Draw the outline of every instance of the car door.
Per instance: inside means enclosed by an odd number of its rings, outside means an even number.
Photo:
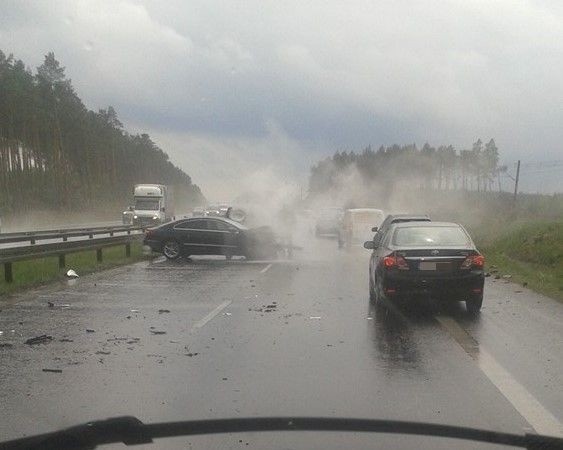
[[[184,255],[205,254],[205,246],[204,241],[205,233],[207,230],[207,226],[204,219],[189,219],[191,220],[184,221],[174,226],[174,236],[181,243]]]
[[[389,226],[387,229],[380,229],[374,238],[374,243],[375,247],[372,254],[370,262],[371,274],[376,286],[378,282],[378,268],[380,267],[381,259],[386,256],[387,252],[386,249],[390,234]]]
[[[240,246],[240,231],[234,226],[226,222],[219,219],[209,219],[208,224],[209,240],[210,250],[215,254],[233,255],[238,253],[237,251]]]
[[[226,237],[227,232],[222,225],[223,223],[218,219],[209,219],[206,221],[207,225],[207,231],[205,237],[206,250],[208,254],[217,255],[224,254],[224,248]]]

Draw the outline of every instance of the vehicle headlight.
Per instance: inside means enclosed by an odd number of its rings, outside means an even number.
[[[136,219],[139,217],[136,215],[134,215],[133,218]]]
[[[155,214],[152,218],[153,220],[157,220],[158,218],[157,214],[156,216]]]

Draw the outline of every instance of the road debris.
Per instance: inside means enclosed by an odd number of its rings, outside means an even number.
[[[196,356],[200,353],[196,352],[194,353],[186,353],[185,356],[191,357]]]
[[[152,330],[153,329],[149,330],[152,334],[157,335],[162,335],[166,334],[166,331]]]
[[[63,338],[58,341],[60,342],[74,342],[74,340],[72,339],[67,338]]]
[[[74,270],[70,269],[66,272],[66,276],[69,278],[78,278],[79,276]]]
[[[89,333],[95,333],[95,330],[93,329],[86,329],[86,332]]]
[[[96,351],[95,354],[102,355],[108,355],[112,353],[108,351],[107,351]]]
[[[0,348],[12,348],[13,346],[13,344],[9,343],[0,343]]]
[[[315,320],[319,320],[323,317],[319,316],[310,316],[309,319]]]
[[[130,312],[134,313],[138,313],[140,311],[136,309],[131,309]]]
[[[158,312],[160,314],[166,313],[170,313],[170,310],[166,309],[159,309]]]
[[[45,334],[43,335],[37,336],[29,339],[25,341],[25,344],[29,345],[33,345],[45,343],[50,342],[53,338],[54,337]]]
[[[511,279],[512,277],[512,275],[508,274],[506,274],[501,277],[504,279]]]
[[[49,308],[52,308],[57,307],[65,309],[66,308],[70,308],[71,306],[70,304],[64,303],[57,304],[53,302],[49,301],[47,303]]]
[[[42,372],[58,373],[62,373],[62,370],[60,369],[54,369],[44,368],[43,367]]]

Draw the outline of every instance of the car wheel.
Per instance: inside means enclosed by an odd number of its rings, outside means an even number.
[[[474,295],[470,297],[470,298],[466,300],[466,307],[467,311],[471,314],[478,314],[482,306],[483,300],[483,295],[481,294],[479,295]]]
[[[178,242],[174,240],[171,240],[167,241],[163,244],[162,251],[165,257],[171,260],[175,260],[176,259],[180,256],[181,252],[180,250],[180,246]]]

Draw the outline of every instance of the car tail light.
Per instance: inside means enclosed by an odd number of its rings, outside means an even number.
[[[472,268],[472,267],[481,269],[484,267],[485,259],[483,255],[478,254],[476,255],[469,255],[463,262],[460,267],[462,269],[468,269]]]
[[[407,261],[401,256],[392,254],[387,256],[383,258],[383,265],[388,269],[395,267],[400,270],[409,270],[409,267]]]

